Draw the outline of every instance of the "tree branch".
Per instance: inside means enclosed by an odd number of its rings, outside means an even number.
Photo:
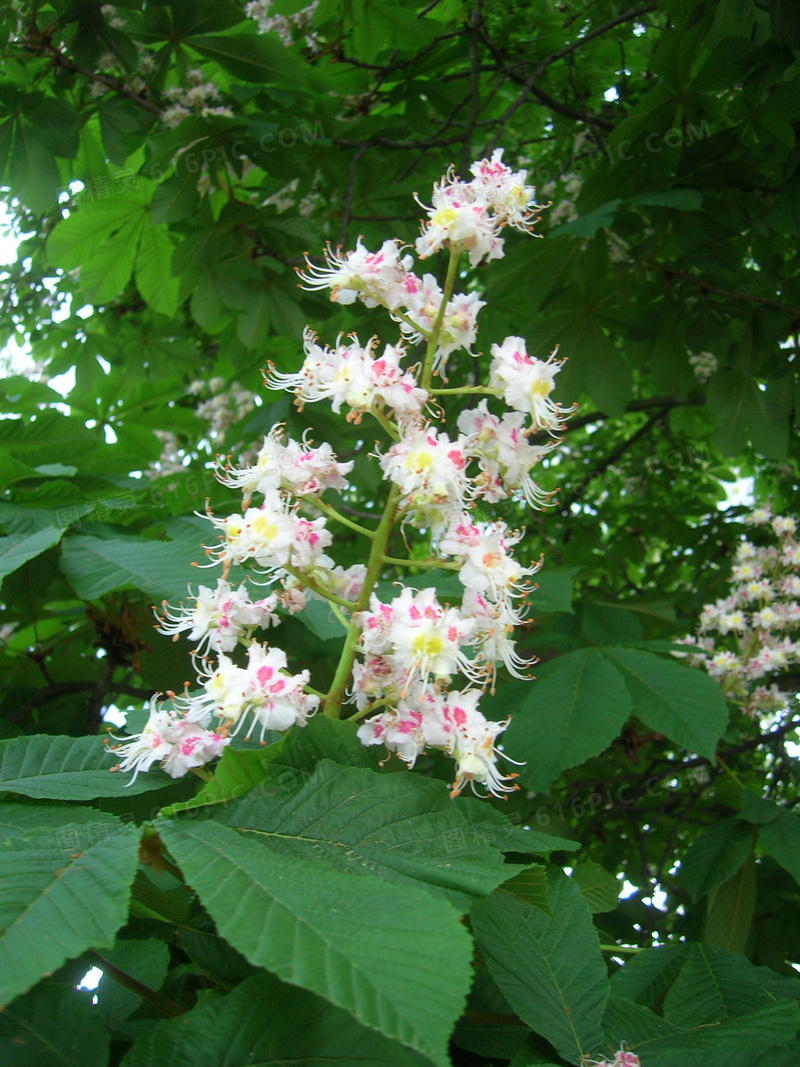
[[[568,514],[572,505],[582,496],[590,482],[600,475],[640,439],[645,435],[660,421],[664,418],[670,409],[666,407],[662,407],[643,424],[631,437],[624,441],[599,463],[597,467],[587,474],[586,478],[581,482],[580,487],[565,500],[560,509],[563,514]]]

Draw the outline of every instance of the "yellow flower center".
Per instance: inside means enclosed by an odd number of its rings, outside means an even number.
[[[261,514],[255,517],[252,522],[252,527],[255,533],[267,541],[271,541],[277,534],[277,526],[273,523],[271,523],[266,515]]]
[[[433,458],[430,452],[419,450],[408,454],[406,461],[406,466],[409,470],[418,471],[425,471],[431,469],[433,462]]]
[[[529,388],[529,392],[532,397],[539,397],[544,398],[549,395],[553,388],[553,382],[545,378],[540,378],[533,381]]]
[[[444,643],[437,633],[419,633],[412,639],[412,646],[415,652],[422,657],[426,658],[435,657],[443,651],[444,647]]]
[[[449,207],[437,210],[432,217],[432,221],[433,225],[438,226],[447,230],[455,221],[456,217],[456,212],[453,208]]]

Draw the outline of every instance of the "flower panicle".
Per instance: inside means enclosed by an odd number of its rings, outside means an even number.
[[[373,449],[361,438],[354,450],[374,457],[389,491],[383,518],[375,523],[357,509],[356,487],[349,482],[359,457],[338,457],[329,443],[292,438],[285,423],[275,423],[245,463],[217,455],[214,472],[221,485],[242,495],[239,509],[198,513],[215,531],[205,548],[207,568],[221,568],[216,584],[201,585],[176,607],[163,601],[156,626],[160,634],[192,641],[196,685],[151,701],[142,732],[114,740],[119,769],[137,775],[157,766],[177,778],[212,761],[241,737],[267,743],[274,734],[303,727],[320,708],[333,717],[354,704],[360,741],[383,747],[412,767],[423,752],[437,749],[454,760],[453,797],[466,790],[502,798],[519,787],[499,740],[511,720],[489,720],[478,705],[487,688],[494,693],[498,670],[529,680],[535,659],[518,651],[515,633],[527,618],[542,560],[521,562],[514,557],[523,535],[503,521],[482,518],[484,506],[510,500],[515,507],[546,508],[555,494],[534,480],[535,468],[545,469],[573,410],[554,400],[556,377],[563,364],[554,351],[545,361],[528,354],[525,340],[514,335],[491,347],[488,381],[437,389],[452,365],[476,355],[479,314],[486,304],[477,285],[456,292],[462,255],[474,267],[502,257],[509,229],[532,235],[541,210],[524,170],[513,171],[499,150],[473,164],[465,181],[451,169],[433,187],[417,239],[411,247],[392,237],[370,250],[360,236],[351,250],[326,246],[319,264],[306,255],[298,277],[305,290],[329,292],[332,302],[384,309],[399,331],[394,344],[342,333],[329,346],[308,326],[303,331],[303,361],[296,371],[267,366],[266,388],[293,393],[296,408],[324,403],[355,427],[370,419],[384,437]],[[285,651],[258,639],[258,632],[278,626],[285,614],[307,613],[320,600],[346,634],[334,680],[327,695],[312,688],[310,668],[296,670]],[[387,567],[414,567],[451,570],[461,586],[460,602],[440,599],[434,588],[400,587],[395,597],[379,596],[375,586]],[[389,548],[393,527],[405,535],[410,525],[429,540],[430,559],[398,559]],[[338,564],[334,531],[341,525],[370,543],[365,563]],[[417,268],[417,262],[444,250],[450,257],[445,279]],[[444,429],[449,394],[476,394]],[[226,401],[224,379],[212,379],[207,386],[217,407]],[[762,597],[761,622],[776,609]],[[731,633],[740,625],[732,605]]]

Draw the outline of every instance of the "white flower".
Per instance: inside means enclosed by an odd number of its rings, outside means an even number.
[[[260,508],[248,508],[243,515],[232,514],[220,520],[209,514],[210,521],[221,532],[222,545],[207,547],[206,552],[217,562],[222,562],[225,568],[224,575],[232,562],[239,564],[250,558],[266,569],[280,568],[289,562],[295,538],[296,518],[284,500],[274,490],[266,494],[264,502]]]
[[[796,532],[797,526],[795,521],[792,517],[778,516],[772,519],[772,525],[773,529],[778,536],[792,535]]]
[[[266,730],[284,731],[293,725],[304,725],[319,703],[319,698],[303,691],[310,677],[307,669],[296,675],[288,674],[286,653],[276,648],[267,648],[257,642],[252,642],[248,649],[248,664],[246,668],[235,666],[227,656],[220,654],[217,668],[201,677],[205,693],[199,697],[189,698],[187,702],[213,712],[221,722],[220,734],[236,736],[247,719],[251,716],[251,727],[261,726],[260,738],[263,742]]]
[[[777,613],[771,606],[766,606],[759,611],[754,613],[752,617],[752,625],[757,628],[767,630],[784,629],[786,621],[782,614]]]
[[[456,776],[451,795],[456,796],[469,781],[474,791],[476,783],[483,784],[494,796],[502,796],[518,787],[508,784],[516,775],[502,775],[497,766],[497,759],[500,754],[495,744],[496,739],[508,724],[508,720],[497,722],[488,721],[476,707],[481,693],[476,690],[452,691],[445,697],[424,688],[407,699],[401,699],[396,708],[391,708],[363,723],[358,732],[358,737],[365,746],[383,744],[389,752],[395,753],[412,767],[419,755],[429,748],[440,749],[457,760]]]
[[[161,111],[161,120],[164,125],[170,128],[178,127],[184,120],[190,116],[191,111],[183,106],[175,104]]]
[[[466,438],[461,434],[452,442],[447,434],[426,426],[419,428],[412,428],[379,459],[385,477],[400,487],[410,507],[420,513],[420,524],[427,522],[439,529],[446,521],[448,513],[462,509],[468,482],[466,471],[469,456]]]
[[[354,251],[342,252],[327,245],[324,254],[326,267],[317,267],[306,256],[307,272],[298,271],[304,288],[311,290],[331,289],[331,300],[344,304],[350,304],[360,299],[369,307],[382,305],[393,311],[402,304],[407,291],[406,280],[413,261],[410,256],[401,256],[401,244],[396,240],[386,240],[378,252],[372,253],[365,248],[359,237]]]
[[[203,728],[208,716],[202,714],[195,719],[181,718],[176,711],[168,710],[158,703],[158,693],[150,699],[150,711],[147,723],[141,733],[123,740],[121,744],[110,746],[112,752],[122,755],[122,759],[115,769],[125,772],[133,769],[134,773],[129,785],[135,781],[139,772],[149,770],[154,763],[159,762],[168,774],[175,778],[184,776],[190,768],[201,766],[219,756],[229,739]]]
[[[372,409],[391,408],[400,421],[417,418],[427,398],[427,393],[417,386],[415,376],[400,369],[400,360],[404,353],[402,347],[387,345],[381,357],[375,358],[371,350],[377,339],[373,337],[363,348],[354,336],[349,345],[342,345],[340,336],[334,349],[320,346],[313,331],[307,329],[304,334],[305,361],[298,374],[283,374],[271,369],[267,379],[268,388],[295,391],[297,405],[301,410],[304,403],[330,399],[334,413],[339,413],[343,404],[351,408],[347,421],[359,422],[363,413]]]
[[[503,663],[510,674],[520,679],[531,679],[530,669],[537,660],[533,659],[526,660],[516,652],[515,642],[512,638],[514,627],[520,622],[520,618],[507,601],[492,603],[475,590],[465,589],[461,609],[464,616],[475,621],[476,630],[472,645],[480,649],[480,655],[491,672],[491,692],[495,690],[497,664]]]
[[[732,632],[743,633],[748,627],[747,619],[744,613],[738,610],[722,614],[719,619],[718,626],[719,633],[724,635]]]
[[[481,680],[482,673],[461,649],[469,644],[475,629],[475,624],[462,616],[458,610],[440,605],[434,589],[426,589],[416,592],[406,588],[389,605],[382,604],[373,593],[369,611],[360,612],[355,618],[362,630],[361,647],[369,655],[391,655],[392,661],[405,675],[404,696],[413,681],[419,679],[424,686],[431,676],[436,679],[447,679],[461,670],[472,680]]]
[[[415,243],[418,256],[425,258],[445,247],[468,251],[470,266],[475,267],[484,259],[488,261],[503,256],[503,240],[499,235],[499,226],[486,201],[476,198],[475,189],[453,177],[452,171],[441,182],[433,185],[432,206],[427,208],[428,218],[424,224],[422,233]]]
[[[526,439],[532,428],[524,426],[524,415],[519,412],[506,412],[501,419],[489,412],[486,400],[482,400],[477,408],[462,411],[458,419],[458,427],[470,440],[470,452],[478,461],[481,473],[477,480],[476,494],[491,502],[502,499],[515,491],[520,491],[530,507],[539,509],[549,502],[551,494],[540,489],[530,476],[530,471],[550,452],[558,446],[556,441],[543,446],[533,446]]]
[[[458,576],[465,588],[488,596],[495,602],[526,593],[529,586],[523,584],[523,579],[537,572],[541,566],[541,562],[533,567],[524,568],[511,557],[508,550],[521,539],[521,534],[510,532],[504,523],[473,523],[466,512],[453,521],[439,544],[440,551],[447,556],[454,556],[464,561]]]
[[[501,345],[493,344],[490,350],[493,358],[490,370],[490,384],[494,387],[500,389],[505,400],[514,409],[530,414],[535,429],[544,429],[551,433],[564,428],[564,421],[571,413],[571,409],[564,409],[550,399],[555,383],[554,379],[564,362],[555,359],[556,351],[545,361],[529,356],[523,339],[519,337],[507,337]]]
[[[218,579],[215,590],[201,585],[196,596],[190,593],[190,600],[194,601],[194,607],[170,608],[166,601],[162,602],[164,613],[156,630],[177,640],[180,633],[188,631],[189,640],[199,642],[195,651],[202,653],[212,650],[228,652],[235,648],[240,639],[248,629],[260,626],[277,625],[279,620],[273,612],[277,604],[277,596],[273,595],[255,602],[251,601],[243,583],[236,591],[225,579]]]
[[[523,170],[516,172],[502,162],[503,149],[496,149],[490,159],[483,159],[472,164],[470,170],[475,177],[470,184],[476,199],[486,204],[502,226],[506,224],[532,235],[534,225],[539,219],[540,205],[535,203],[535,190],[526,184],[527,172]]]
[[[230,739],[203,728],[188,720],[184,719],[177,722],[174,731],[174,740],[171,751],[162,760],[162,768],[173,778],[183,777],[190,769],[202,766],[221,755],[223,748],[228,744]]]

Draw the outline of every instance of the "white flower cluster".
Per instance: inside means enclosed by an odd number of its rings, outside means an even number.
[[[183,459],[185,455],[183,447],[177,436],[171,431],[153,430],[154,435],[162,445],[162,450],[159,456],[144,472],[145,476],[149,478],[157,478],[172,473],[176,473],[184,471]]]
[[[421,236],[416,241],[416,252],[422,259],[442,249],[457,246],[468,253],[471,266],[503,256],[503,240],[499,233],[506,224],[530,234],[539,218],[539,205],[535,204],[533,187],[526,185],[526,171],[515,172],[502,162],[502,149],[497,149],[491,158],[479,161],[471,166],[473,181],[465,182],[456,179],[451,170],[440,183],[434,183],[431,206],[427,208],[428,217],[423,223]]]
[[[204,586],[176,609],[164,603],[158,631],[176,640],[184,632],[194,642],[200,692],[169,695],[173,706],[168,711],[153,698],[150,717],[144,731],[112,749],[120,755],[119,770],[147,770],[156,761],[174,778],[215,758],[248,720],[262,740],[267,730],[283,731],[294,725],[303,726],[319,704],[319,697],[306,691],[309,671],[290,675],[284,651],[258,643],[253,632],[279,624],[278,608],[294,613],[306,606],[305,583],[313,594],[321,588],[329,595],[358,596],[365,569],[359,565],[344,571],[321,551],[333,541],[323,517],[311,519],[299,515],[300,497],[318,498],[326,488],[343,488],[352,463],[338,463],[328,444],[315,448],[306,440],[281,442],[282,427],[275,427],[265,439],[254,467],[239,469],[221,464],[218,475],[224,484],[243,490],[243,511],[220,519],[209,513],[208,518],[221,535],[220,543],[206,550],[215,564],[223,564],[223,574],[214,589]],[[230,566],[252,560],[283,587],[262,599],[252,600],[244,583],[235,588],[226,579]],[[242,668],[229,656],[239,645],[247,648],[247,666]],[[261,507],[250,507],[254,491],[265,496]],[[214,716],[218,721],[212,735],[207,729]]]
[[[338,414],[345,403],[350,409],[346,419],[358,423],[365,412],[381,412],[391,408],[398,418],[406,421],[419,416],[427,396],[427,392],[417,387],[413,373],[401,370],[400,363],[406,352],[402,345],[386,346],[379,358],[374,355],[375,337],[362,346],[354,336],[349,344],[342,344],[341,335],[333,349],[319,345],[316,335],[308,327],[304,333],[304,347],[306,358],[300,371],[295,374],[284,374],[271,370],[266,382],[269,388],[290,390],[295,393],[300,411],[305,403],[330,399],[334,413]]]
[[[772,516],[767,508],[757,508],[748,518],[749,524],[777,536],[778,544],[756,545],[744,537],[737,547],[729,596],[702,607],[697,637],[685,637],[683,642],[697,649],[687,656],[690,663],[703,668],[720,681],[728,699],[740,704],[752,717],[785,706],[786,696],[776,685],[756,684],[766,677],[779,674],[800,661],[800,543],[797,539],[797,520],[788,516]]]
[[[330,445],[286,439],[284,426],[274,426],[251,463],[235,467],[224,457],[217,462],[217,479],[242,493],[242,510],[226,515],[206,514],[219,539],[206,547],[207,566],[223,568],[215,588],[202,586],[186,607],[166,609],[159,629],[175,639],[184,631],[195,644],[199,690],[175,697],[169,714],[153,703],[150,725],[126,745],[121,767],[139,771],[159,760],[170,773],[186,764],[163,755],[168,732],[160,716],[169,715],[169,730],[207,729],[214,716],[216,742],[192,742],[198,753],[213,753],[245,724],[263,740],[267,732],[302,725],[323,701],[326,714],[337,715],[350,704],[364,745],[382,745],[412,766],[425,749],[439,749],[456,761],[452,795],[478,783],[497,797],[513,790],[515,776],[501,773],[497,740],[509,721],[489,721],[477,706],[483,691],[494,684],[499,666],[524,679],[531,664],[517,653],[513,634],[526,612],[525,600],[540,562],[523,566],[511,553],[522,536],[499,521],[481,521],[472,512],[477,501],[492,503],[513,496],[539,508],[549,497],[531,478],[532,469],[558,444],[554,438],[571,412],[551,399],[560,361],[530,356],[524,339],[514,336],[492,346],[488,384],[457,389],[437,388],[450,353],[475,343],[481,302],[475,293],[453,294],[459,256],[466,252],[472,265],[502,256],[504,226],[531,232],[536,206],[524,172],[512,172],[497,153],[472,165],[473,180],[464,184],[449,174],[437,185],[416,251],[423,256],[445,247],[451,258],[444,285],[413,273],[413,257],[394,239],[372,254],[359,241],[353,252],[327,251],[325,268],[309,266],[303,280],[310,289],[328,288],[334,301],[384,307],[401,329],[397,343],[380,346],[374,337],[363,345],[354,334],[328,348],[308,328],[304,335],[305,358],[299,373],[269,372],[267,387],[294,391],[297,406],[324,401],[350,421],[373,418],[390,440],[376,455],[389,493],[378,527],[365,529],[322,497],[331,493],[348,494],[353,461],[339,462]],[[308,670],[292,675],[284,652],[256,641],[255,630],[278,624],[280,611],[300,612],[311,596],[324,599],[347,631],[332,687],[323,695],[310,688]],[[418,566],[455,571],[462,587],[457,603],[445,603],[432,587],[419,591],[401,586],[390,600],[377,595],[376,584],[389,567]],[[397,559],[387,554],[395,525],[417,526],[430,540],[429,559]],[[333,558],[335,522],[369,540],[368,562],[344,569]],[[450,434],[432,424],[443,415],[441,400],[453,392],[479,395],[476,404],[461,411]],[[229,579],[232,568],[249,566],[276,591],[252,601],[246,585]],[[425,342],[425,356],[410,366],[405,346],[409,339]],[[207,383],[214,399],[223,396],[224,381]],[[542,435],[546,444],[532,444],[530,435]]]
[[[201,767],[219,756],[230,739],[207,728],[211,716],[196,718],[184,717],[174,708],[168,708],[160,703],[157,694],[151,698],[148,721],[140,734],[119,744],[109,746],[110,750],[123,758],[111,770],[133,771],[132,784],[139,772],[149,770],[154,763],[158,763],[173,778],[183,777],[192,769]]]
[[[219,90],[212,82],[204,80],[205,76],[202,70],[191,67],[186,73],[187,86],[173,86],[165,90],[165,96],[171,104],[161,112],[161,122],[168,127],[176,127],[192,114],[199,114],[204,117],[211,116],[233,117],[233,112],[226,106],[211,106],[219,97]]]
[[[108,4],[102,4],[100,10],[111,28],[118,30],[123,30],[127,27],[124,17],[119,14],[117,9],[114,5]]]
[[[574,202],[578,197],[582,189],[582,179],[574,174],[564,179],[563,189],[559,189],[557,180],[551,180],[541,187],[541,193],[544,199],[548,201],[559,192],[558,204],[548,213],[547,218],[552,228],[559,224],[572,222],[579,216]]]
[[[718,360],[712,353],[706,351],[696,354],[689,354],[689,362],[693,369],[695,376],[700,384],[705,384],[718,369]]]
[[[245,15],[257,23],[259,33],[276,32],[285,47],[289,47],[295,41],[295,31],[304,32],[309,30],[318,4],[317,0],[290,15],[270,15],[269,11],[272,6],[271,0],[249,0],[245,5]]]
[[[188,388],[189,395],[201,396],[205,392],[212,394],[206,399],[200,401],[195,410],[196,415],[208,422],[212,439],[219,440],[229,427],[240,420],[255,408],[255,395],[235,381],[229,387],[222,377],[214,377],[207,382],[200,379],[193,381]]]

